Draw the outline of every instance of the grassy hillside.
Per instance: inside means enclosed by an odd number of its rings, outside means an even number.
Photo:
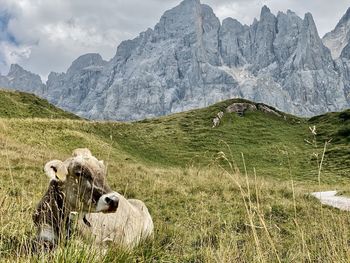
[[[331,113],[319,116],[314,117],[309,120],[309,124],[317,126],[317,139],[320,141],[324,141],[329,140],[331,147],[327,151],[326,156],[327,156],[325,164],[329,169],[343,176],[350,177],[349,166],[350,168],[350,110],[348,110],[338,113]]]
[[[7,118],[46,118],[75,119],[79,119],[76,115],[69,113],[58,108],[52,105],[45,100],[41,99],[36,96],[32,94],[16,91],[12,91],[8,90],[0,89],[0,117]]]
[[[248,112],[243,118],[233,114],[226,114],[219,128],[212,128],[211,119],[219,112],[235,101],[229,100],[206,108],[155,119],[132,123],[100,122],[62,119],[0,118],[0,261],[5,262],[93,262],[279,262],[308,262],[312,261],[333,262],[350,261],[348,242],[350,238],[349,217],[347,213],[324,207],[306,194],[311,191],[333,188],[346,191],[349,185],[348,147],[349,143],[347,132],[349,112],[327,114],[307,120],[288,115],[284,118],[260,112]],[[155,240],[130,251],[123,251],[113,248],[102,259],[95,250],[74,240],[67,246],[62,245],[54,254],[35,254],[31,249],[31,241],[35,233],[31,219],[31,214],[47,186],[47,180],[42,171],[43,164],[52,159],[66,159],[76,147],[88,147],[100,159],[105,160],[109,170],[108,180],[112,188],[130,198],[141,198],[149,207],[155,223]],[[318,173],[324,143],[333,138],[327,148],[319,186]],[[311,134],[309,126],[316,125],[317,135]]]

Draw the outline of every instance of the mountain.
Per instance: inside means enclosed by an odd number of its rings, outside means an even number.
[[[118,47],[115,56],[109,61],[104,61],[99,54],[86,54],[74,61],[66,73],[51,73],[44,89],[38,84],[39,88],[32,91],[58,106],[84,117],[94,119],[125,120],[138,120],[203,107],[228,98],[239,97],[271,105],[283,111],[302,116],[310,116],[332,111],[340,110],[350,107],[350,48],[344,39],[341,45],[345,47],[340,58],[335,60],[329,47],[337,46],[335,35],[344,35],[348,19],[348,11],[329,38],[325,36],[323,40],[319,37],[312,15],[308,12],[302,19],[291,11],[281,12],[274,16],[266,5],[262,8],[259,20],[255,20],[251,26],[244,25],[232,18],[225,19],[221,23],[209,6],[201,4],[199,0],[184,0],[181,4],[163,14],[159,22],[153,29],[148,29],[133,40],[124,41]]]
[[[43,95],[53,104],[82,116],[86,116],[86,113],[89,109],[83,107],[83,102],[92,104],[91,100],[94,100],[101,96],[98,95],[94,98],[90,97],[95,88],[103,70],[107,63],[99,54],[85,54],[74,61],[67,71],[66,73],[50,73],[46,84],[47,90]]]
[[[33,93],[40,95],[43,95],[45,90],[45,86],[42,82],[40,76],[23,69],[22,67],[17,64],[12,64],[8,73],[7,76],[1,76],[0,74],[0,87],[15,88],[17,88],[23,91]]]

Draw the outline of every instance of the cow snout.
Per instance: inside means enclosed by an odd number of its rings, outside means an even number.
[[[117,209],[119,205],[119,194],[115,192],[113,192],[101,196],[98,201],[96,211],[99,212],[108,213],[115,212]]]
[[[106,196],[105,198],[105,202],[106,202],[108,206],[109,204],[109,211],[116,211],[117,207],[118,209],[119,202],[119,198],[116,196]]]

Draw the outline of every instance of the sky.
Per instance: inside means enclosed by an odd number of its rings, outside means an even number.
[[[134,38],[141,32],[154,27],[164,12],[179,4],[180,0],[47,0],[0,0],[0,74],[6,75],[11,63],[17,63],[34,73],[40,74],[44,82],[51,71],[60,72],[65,72],[73,61],[82,54],[89,53],[100,53],[105,60],[109,60],[114,56],[118,45],[121,41]],[[216,0],[201,0],[202,4],[209,4],[221,21],[227,17],[234,17],[242,23],[250,25],[254,19],[259,17],[262,6],[267,5],[275,15],[279,11],[292,10],[302,17],[307,12],[312,13],[321,37],[333,29],[342,16],[350,6],[349,0]]]

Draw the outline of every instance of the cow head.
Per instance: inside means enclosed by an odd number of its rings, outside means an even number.
[[[112,195],[108,195],[112,192],[106,181],[106,168],[102,161],[100,161],[93,156],[88,149],[78,149],[73,152],[73,156],[65,161],[54,160],[49,162],[45,165],[45,171],[50,179],[58,181],[62,183],[65,196],[65,204],[71,211],[90,212],[114,212],[118,206],[118,199]]]

